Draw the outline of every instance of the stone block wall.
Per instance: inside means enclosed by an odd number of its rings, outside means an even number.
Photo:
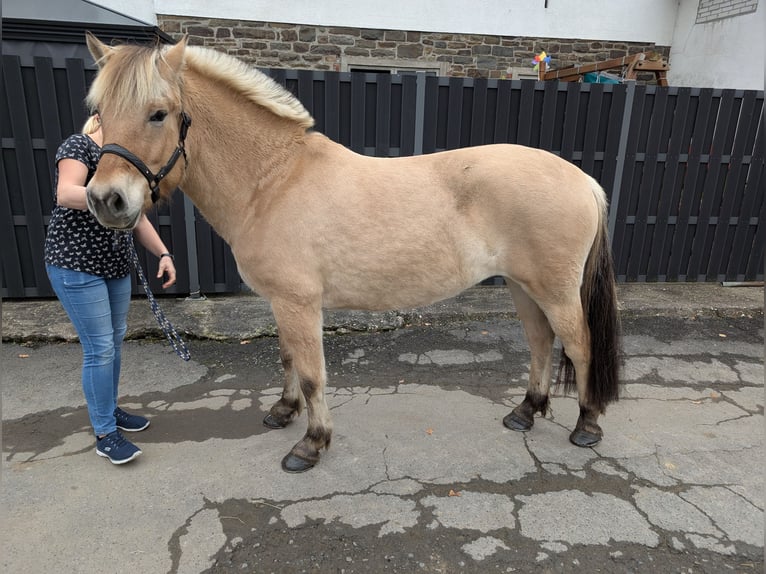
[[[190,44],[206,46],[231,54],[260,67],[292,68],[342,71],[344,61],[364,61],[369,65],[376,61],[392,64],[410,65],[414,62],[437,64],[446,75],[475,77],[512,78],[514,68],[532,71],[534,56],[544,50],[553,58],[549,69],[562,68],[625,56],[643,51],[668,57],[670,47],[651,44],[578,39],[551,39],[526,37],[439,33],[341,27],[329,27],[220,19],[202,19],[158,14],[158,27],[176,39],[187,33]]]

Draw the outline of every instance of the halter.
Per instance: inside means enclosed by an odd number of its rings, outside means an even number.
[[[187,113],[182,111],[180,115],[179,141],[177,146],[167,163],[155,174],[147,167],[145,163],[134,154],[119,144],[110,143],[103,146],[101,150],[101,158],[105,153],[110,153],[118,156],[129,162],[147,179],[151,193],[152,204],[157,202],[159,198],[158,188],[161,181],[172,169],[180,156],[183,155],[186,167],[188,164],[188,160],[185,149],[185,140],[188,129],[191,124],[191,118]]]

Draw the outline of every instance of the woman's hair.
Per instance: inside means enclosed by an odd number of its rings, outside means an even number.
[[[82,133],[88,135],[92,134],[98,130],[101,126],[100,117],[98,113],[94,113],[93,115],[89,116],[82,128]]]

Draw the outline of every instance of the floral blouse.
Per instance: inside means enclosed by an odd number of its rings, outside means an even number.
[[[45,244],[45,260],[46,264],[108,278],[124,277],[130,273],[131,265],[132,233],[109,230],[101,225],[89,211],[66,208],[56,204],[53,210],[48,229]],[[100,156],[101,149],[91,138],[83,134],[74,134],[65,140],[59,147],[55,157],[56,167],[54,181],[54,200],[58,181],[58,162],[63,159],[74,159],[84,164],[88,169],[87,183],[95,172]]]

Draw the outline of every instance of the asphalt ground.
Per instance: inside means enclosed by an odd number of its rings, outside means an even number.
[[[162,339],[144,300],[133,301],[124,358],[121,406],[150,417],[151,427],[130,437],[145,451],[138,460],[119,468],[96,456],[79,382],[80,349],[57,301],[2,301],[2,312],[2,548],[0,568],[3,572],[636,572],[759,572],[763,570],[764,350],[763,287],[724,288],[717,285],[627,285],[620,288],[625,354],[622,399],[601,418],[605,441],[591,449],[576,448],[566,440],[578,416],[574,398],[554,395],[552,413],[524,434],[504,429],[501,420],[524,396],[529,359],[522,331],[503,288],[476,288],[455,299],[422,309],[383,313],[327,313],[325,346],[329,379],[327,398],[335,423],[333,443],[316,468],[302,475],[283,474],[278,462],[305,431],[305,415],[284,431],[268,431],[260,421],[280,392],[281,376],[275,329],[266,302],[250,294],[201,300],[161,299],[166,314],[186,338],[193,357],[188,363],[177,358]]]

